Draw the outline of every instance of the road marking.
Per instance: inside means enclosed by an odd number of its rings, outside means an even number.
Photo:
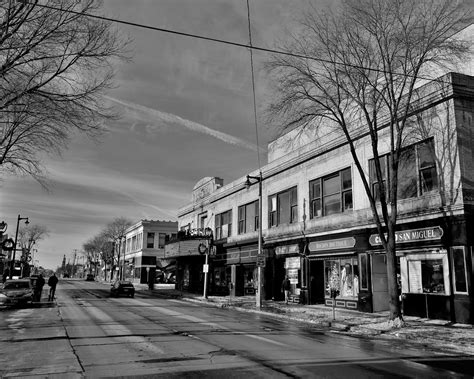
[[[160,307],[152,306],[151,308],[156,311],[166,315],[175,317],[183,319],[189,321],[198,323],[202,325],[211,327],[217,329],[226,330],[230,330],[230,328],[199,318],[194,316],[188,315],[175,311]],[[243,333],[235,332],[235,334],[242,335],[251,338],[259,340],[265,342],[280,346],[286,346],[286,344],[266,338],[261,336]],[[134,304],[146,306],[150,306],[151,304],[137,300]]]
[[[164,350],[154,344],[149,342],[143,337],[133,335],[132,331],[123,325],[120,324],[115,320],[107,314],[98,308],[93,306],[87,302],[84,302],[87,308],[85,308],[88,313],[102,322],[110,322],[110,325],[102,325],[101,327],[107,334],[112,336],[117,335],[121,336],[120,339],[126,342],[135,343],[139,343],[145,348],[152,353],[161,354],[165,354]],[[131,336],[123,336],[127,334]]]
[[[242,335],[265,342],[273,344],[280,346],[288,346],[284,343],[281,343],[264,337],[256,335],[248,334],[243,334],[242,332]],[[236,333],[239,334],[241,333]]]

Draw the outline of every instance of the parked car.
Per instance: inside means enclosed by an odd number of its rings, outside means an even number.
[[[133,298],[135,293],[135,289],[133,285],[130,281],[122,281],[118,280],[113,284],[111,288],[110,295],[113,297],[117,297],[121,295],[124,295],[129,296]]]
[[[7,280],[4,284],[0,291],[0,304],[3,305],[26,304],[32,302],[34,293],[33,287],[29,278],[25,279]]]
[[[86,281],[94,281],[95,279],[95,278],[93,274],[87,274],[86,279]]]

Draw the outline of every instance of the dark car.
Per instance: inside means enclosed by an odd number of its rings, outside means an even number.
[[[87,274],[86,279],[86,281],[94,281],[95,279],[93,274]]]
[[[119,297],[117,296],[124,295],[129,296],[133,298],[135,293],[135,289],[133,285],[130,281],[116,281],[112,286],[111,288],[110,295],[114,297]]]
[[[33,300],[34,291],[30,279],[17,279],[15,280],[7,280],[4,284],[2,289],[0,289],[0,305],[7,305],[22,304],[31,303]]]

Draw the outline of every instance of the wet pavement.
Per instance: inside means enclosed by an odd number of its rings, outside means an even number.
[[[460,324],[453,324],[448,321],[427,319],[409,316],[404,317],[405,325],[401,327],[394,327],[388,320],[388,312],[372,313],[366,313],[344,309],[335,308],[335,318],[333,318],[333,308],[322,305],[306,305],[273,301],[263,301],[260,310],[256,306],[255,296],[232,297],[226,296],[209,296],[204,299],[202,295],[183,292],[171,288],[158,285],[152,292],[145,286],[135,285],[138,292],[152,296],[179,298],[187,301],[200,302],[222,308],[226,307],[244,312],[256,312],[270,315],[277,318],[307,323],[324,328],[330,332],[363,338],[398,341],[411,344],[415,347],[465,356],[474,354],[474,325]]]

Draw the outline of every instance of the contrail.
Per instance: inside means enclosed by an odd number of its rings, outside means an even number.
[[[206,126],[180,117],[176,115],[159,111],[155,109],[144,106],[134,103],[127,102],[114,98],[105,95],[104,98],[127,107],[147,114],[152,116],[152,120],[160,120],[164,122],[181,125],[190,130],[204,134],[209,135],[226,143],[234,145],[255,151],[257,151],[257,146],[247,141],[219,131],[217,131]]]

